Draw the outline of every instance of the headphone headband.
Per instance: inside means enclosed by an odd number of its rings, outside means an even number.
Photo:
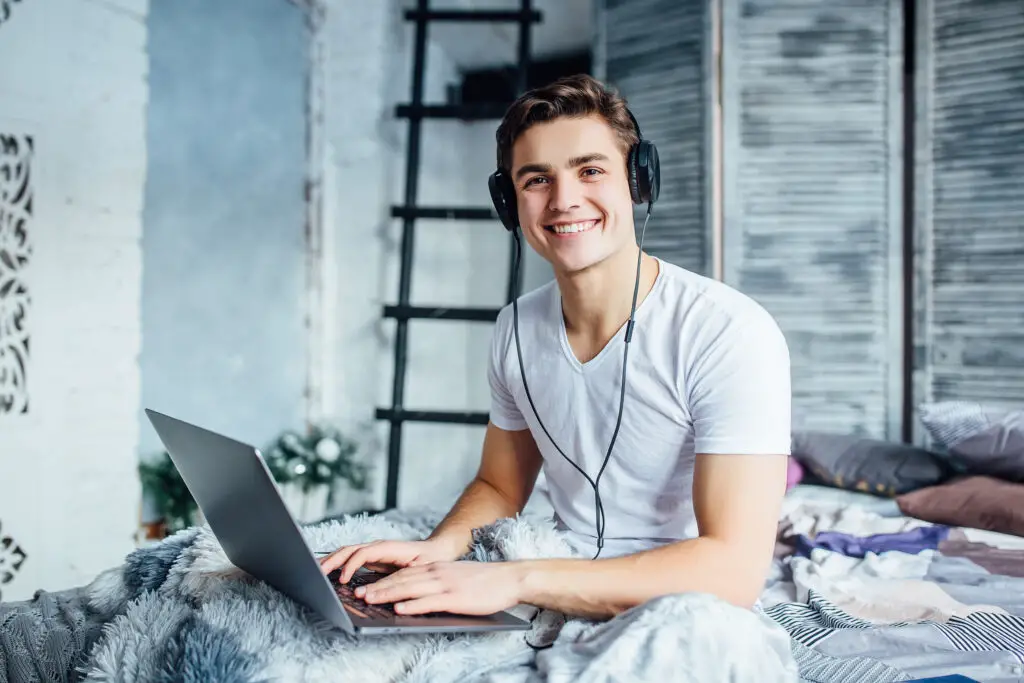
[[[643,139],[643,135],[639,124],[637,120],[628,106],[625,107],[626,111],[629,117],[632,122],[638,138],[638,141]]]

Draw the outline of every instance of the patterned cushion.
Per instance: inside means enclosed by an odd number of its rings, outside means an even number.
[[[958,469],[967,473],[988,475],[1014,481],[1024,481],[1024,409],[1010,410],[975,402],[959,401],[949,401],[923,404],[919,407],[920,419],[932,438],[946,450]]]

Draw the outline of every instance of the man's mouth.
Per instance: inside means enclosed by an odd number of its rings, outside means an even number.
[[[545,229],[558,235],[573,235],[589,231],[598,226],[600,222],[599,218],[598,219],[585,220],[567,223],[565,222],[554,224],[546,225]]]

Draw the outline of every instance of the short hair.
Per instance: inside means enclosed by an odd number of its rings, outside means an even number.
[[[578,118],[596,114],[602,117],[617,135],[624,155],[639,139],[635,124],[629,112],[626,100],[617,91],[585,73],[561,78],[547,85],[530,90],[520,96],[509,107],[496,131],[497,153],[497,167],[510,173],[512,148],[518,137],[533,125],[565,117]]]

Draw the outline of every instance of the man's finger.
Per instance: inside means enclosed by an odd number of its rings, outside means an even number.
[[[441,594],[445,592],[443,585],[439,580],[427,578],[416,580],[407,581],[384,588],[379,588],[375,585],[367,586],[365,591],[360,597],[370,604],[391,603],[397,603],[403,601],[423,598],[432,595]]]
[[[453,604],[453,594],[449,593],[440,593],[396,603],[394,606],[396,613],[404,615],[413,615],[426,614],[436,612],[457,612]]]
[[[371,584],[376,590],[386,590],[393,586],[402,584],[411,580],[416,580],[433,571],[427,564],[423,566],[410,566],[400,568],[384,577],[379,579]],[[358,587],[356,591],[357,596],[361,596],[367,587]]]
[[[388,551],[388,547],[382,543],[376,542],[364,546],[356,550],[347,560],[342,567],[339,582],[343,584],[349,582],[357,570],[367,564],[372,564],[395,561],[395,559]]]
[[[368,544],[357,544],[359,545],[346,546],[338,549],[329,555],[320,560],[322,571],[326,574],[328,574],[344,564],[347,559],[356,551],[366,546]]]

